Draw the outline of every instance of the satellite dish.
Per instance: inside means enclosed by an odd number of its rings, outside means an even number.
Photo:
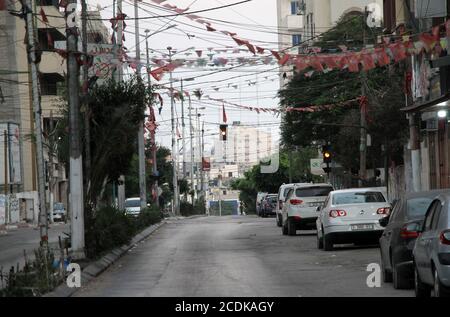
[[[380,5],[376,3],[370,3],[366,8],[368,14],[366,22],[368,26],[368,27],[372,28],[381,26],[382,18],[382,11]]]

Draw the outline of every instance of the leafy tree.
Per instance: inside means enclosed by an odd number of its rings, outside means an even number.
[[[346,70],[336,70],[325,73],[315,73],[307,78],[304,73],[297,73],[294,77],[284,88],[279,91],[280,103],[282,107],[304,108],[309,106],[336,105],[335,107],[314,112],[286,112],[281,128],[282,143],[286,148],[305,147],[315,144],[319,145],[330,142],[335,153],[336,160],[342,164],[346,169],[358,169],[359,165],[360,113],[358,98],[362,95],[362,73],[353,73]],[[377,167],[385,163],[381,153],[388,155],[389,159],[401,163],[407,123],[405,116],[399,110],[403,105],[403,76],[404,70],[401,64],[373,69],[367,72],[367,94],[369,101],[367,117],[368,131],[372,138],[372,146],[368,148],[368,157],[375,158],[368,161],[368,167]],[[382,30],[368,28],[362,16],[357,14],[351,14],[341,18],[336,27],[323,35],[315,45],[320,46],[324,52],[336,52],[338,45],[346,45],[348,50],[361,49],[363,41],[362,36],[364,27],[371,44]],[[386,150],[381,152],[382,147]]]
[[[104,190],[106,185],[117,180],[120,175],[125,175],[129,172],[133,156],[137,151],[136,140],[139,124],[144,120],[144,108],[150,103],[152,96],[151,91],[141,82],[134,78],[130,79],[119,83],[112,80],[107,81],[101,85],[96,85],[89,91],[88,98],[90,113],[90,129],[91,161],[92,169],[86,192],[85,203],[87,210],[95,208],[99,201],[104,200],[107,194]],[[61,161],[66,163],[68,168],[69,155],[68,104],[64,103],[62,109],[63,118],[58,131],[59,140],[58,145],[58,154]],[[80,133],[84,138],[84,129],[82,125]],[[83,138],[81,144],[87,144]]]

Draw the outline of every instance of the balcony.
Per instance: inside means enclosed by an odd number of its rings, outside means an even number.
[[[59,10],[56,6],[52,5],[46,5],[42,7],[47,17],[48,21],[48,25],[41,21],[42,19],[40,15],[38,15],[37,24],[37,29],[53,28],[56,30],[65,37],[65,26],[66,28],[65,22],[64,13],[59,11]],[[40,12],[42,6],[38,6],[37,8],[37,12]]]
[[[66,71],[66,63],[65,59],[61,57],[61,56],[54,52],[43,52],[42,54],[41,61],[39,65],[39,69],[41,73],[48,74],[58,74],[62,76]]]
[[[289,31],[295,31],[302,30],[304,27],[304,15],[290,15],[286,16],[287,27]]]

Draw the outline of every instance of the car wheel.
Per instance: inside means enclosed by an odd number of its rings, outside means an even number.
[[[295,236],[296,234],[296,225],[294,221],[291,220],[293,219],[288,218],[287,223],[288,235],[291,236]]]
[[[414,271],[415,277],[415,293],[416,297],[430,297],[431,295],[431,287],[423,283],[421,280],[416,266],[415,267],[415,273]]]
[[[323,239],[324,238],[320,238],[318,234],[318,232],[316,236],[317,240],[317,247],[319,250],[324,248]]]
[[[393,271],[392,275],[393,281],[393,285],[395,289],[408,289],[412,288],[411,281],[405,277],[405,272],[398,264],[394,264],[393,267]]]
[[[325,235],[324,233],[323,238],[323,247],[325,251],[331,251],[335,248],[334,247],[333,241],[330,235]]]
[[[434,277],[434,297],[450,297],[450,290],[443,285],[442,284],[439,277],[437,270],[435,268]]]
[[[381,252],[380,250],[381,262],[381,268],[383,280],[384,283],[391,283],[393,279],[392,273],[387,270],[385,266],[383,257]]]

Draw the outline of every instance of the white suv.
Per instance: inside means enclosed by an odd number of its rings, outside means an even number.
[[[302,184],[294,184],[294,186],[290,188],[288,192],[282,208],[282,233],[285,235],[296,235],[296,230],[304,230],[315,229],[315,225],[319,212],[317,211],[319,206],[322,206],[327,196],[333,189],[332,185],[323,183],[323,184],[304,183]]]
[[[290,189],[294,187],[296,185],[306,185],[304,184],[310,185],[310,183],[300,183],[294,184],[296,183],[292,183],[288,184],[285,184],[281,185],[278,192],[276,208],[276,219],[277,225],[278,227],[282,227],[282,208],[285,201],[288,193]]]

